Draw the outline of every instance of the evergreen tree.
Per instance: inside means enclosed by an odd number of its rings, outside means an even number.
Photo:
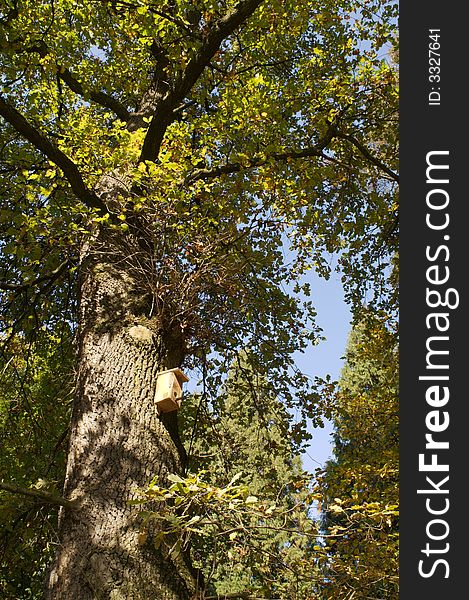
[[[342,372],[333,413],[335,432],[334,459],[328,462],[320,480],[324,514],[323,525],[326,536],[328,556],[324,562],[325,574],[324,598],[336,599],[349,598],[354,591],[357,598],[374,597],[395,600],[398,596],[398,527],[397,520],[399,499],[398,484],[398,358],[395,332],[387,328],[383,319],[368,313],[365,319],[355,326],[350,335],[347,347],[346,362]]]
[[[196,394],[188,400],[182,433],[187,447],[192,446],[189,461],[192,470],[205,470],[205,478],[213,484],[222,486],[238,475],[248,487],[250,494],[269,506],[275,508],[276,517],[261,520],[257,517],[249,517],[243,521],[243,530],[236,536],[227,534],[216,541],[202,537],[194,546],[194,552],[203,567],[214,594],[252,593],[253,597],[278,598],[289,600],[309,599],[316,584],[317,574],[313,559],[314,533],[317,525],[310,516],[310,475],[303,470],[300,455],[300,448],[291,434],[291,417],[282,402],[268,388],[265,377],[256,372],[251,364],[249,352],[244,350],[233,364],[222,393],[215,397],[210,407]],[[265,530],[257,529],[263,522],[266,526]]]

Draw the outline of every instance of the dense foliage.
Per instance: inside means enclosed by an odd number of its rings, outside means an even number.
[[[65,466],[65,450],[68,434],[69,412],[73,391],[73,354],[70,350],[70,332],[65,328],[62,339],[40,331],[34,342],[27,345],[17,338],[11,348],[13,353],[8,362],[0,359],[0,446],[0,472],[2,480],[27,488],[31,485],[33,491],[55,493],[62,488]],[[56,543],[57,510],[55,504],[38,502],[38,497],[18,495],[0,491],[0,594],[3,598],[19,600],[42,597],[44,570],[50,559]]]
[[[184,433],[187,448],[192,447],[189,463],[192,470],[204,471],[203,477],[213,485],[221,487],[234,478],[245,487],[250,506],[237,507],[231,519],[226,508],[220,512],[218,523],[193,542],[194,554],[218,594],[251,590],[253,595],[288,599],[304,598],[305,590],[311,590],[315,582],[315,571],[312,559],[312,549],[315,539],[316,525],[309,517],[312,495],[310,487],[312,477],[303,471],[297,445],[289,430],[291,417],[277,397],[270,395],[264,385],[265,379],[254,373],[248,362],[248,353],[242,352],[232,367],[225,388],[208,410],[197,395],[191,399],[184,422]]]
[[[398,438],[399,434],[398,413],[398,357],[395,334],[379,317],[368,315],[368,319],[358,324],[351,333],[334,410],[335,439],[334,459],[329,462],[320,480],[319,490],[323,501],[324,527],[329,551],[325,562],[326,575],[325,598],[371,597],[393,599],[398,597],[398,543],[399,465]]]

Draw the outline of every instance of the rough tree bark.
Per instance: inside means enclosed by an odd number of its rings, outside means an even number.
[[[151,533],[144,544],[139,544],[138,506],[129,505],[136,488],[144,486],[157,474],[164,480],[166,473],[179,471],[184,459],[177,432],[176,413],[159,417],[154,400],[157,373],[161,370],[179,366],[183,358],[182,338],[173,326],[166,330],[159,318],[148,318],[148,295],[141,288],[138,275],[129,266],[125,247],[121,253],[108,239],[101,243],[95,241],[83,261],[80,288],[79,337],[79,365],[64,494],[69,500],[79,500],[76,510],[61,509],[59,528],[60,545],[46,585],[46,600],[146,600],[150,599],[185,600],[196,597],[200,583],[185,557],[173,560],[153,547]]]
[[[163,479],[167,473],[180,470],[184,452],[178,437],[176,415],[159,418],[154,401],[157,371],[180,366],[184,356],[184,342],[176,324],[153,315],[147,303],[148,291],[140,289],[142,279],[132,266],[128,247],[120,246],[118,234],[104,228],[89,244],[83,256],[80,288],[78,373],[64,492],[65,499],[77,501],[76,509],[61,507],[59,527],[60,544],[46,583],[45,600],[187,600],[198,596],[199,581],[184,557],[175,563],[152,545],[151,534],[143,545],[138,544],[138,509],[127,504],[137,487],[143,487],[157,474]],[[114,111],[130,131],[147,128],[139,161],[157,161],[161,144],[168,126],[177,118],[178,110],[226,39],[251,16],[263,0],[241,0],[201,29],[195,23],[193,40],[195,51],[182,71],[175,69],[171,80],[165,67],[168,63],[164,46],[156,37],[152,46],[149,67],[153,64],[153,79],[136,112],[131,113],[113,97],[99,90],[84,92],[84,87],[65,66],[56,74],[78,97]],[[113,200],[126,195],[111,186],[103,190],[89,190],[78,166],[52,139],[12,105],[8,96],[0,95],[0,114],[19,135],[62,171],[77,199],[103,216],[111,215]],[[46,56],[50,51],[43,41],[23,51]]]

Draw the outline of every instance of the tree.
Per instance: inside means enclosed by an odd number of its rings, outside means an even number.
[[[55,530],[58,504],[40,502],[44,494],[51,494],[51,501],[62,487],[65,468],[65,441],[68,433],[69,407],[73,392],[73,354],[70,350],[71,337],[69,328],[64,328],[60,345],[57,338],[41,331],[36,341],[28,347],[17,339],[11,349],[13,353],[8,364],[0,357],[0,437],[2,450],[0,454],[0,472],[3,478],[8,473],[8,480],[31,495],[12,496],[11,492],[0,490],[0,597],[7,599],[23,600],[42,597],[44,570],[51,558],[56,541]]]
[[[158,371],[183,365],[188,369],[211,363],[209,385],[218,387],[239,347],[250,346],[255,367],[288,408],[297,407],[305,418],[314,411],[314,395],[306,378],[294,370],[292,354],[317,338],[313,305],[300,299],[302,272],[313,267],[328,276],[325,252],[340,251],[349,298],[362,299],[366,282],[382,280],[395,243],[396,182],[396,74],[377,54],[393,33],[394,4],[378,0],[363,5],[340,1],[306,2],[242,0],[238,2],[121,0],[35,2],[11,0],[0,9],[2,70],[0,99],[2,195],[0,276],[3,359],[7,366],[17,344],[32,347],[41,331],[55,336],[64,323],[76,328],[76,380],[59,528],[60,543],[48,578],[46,598],[163,598],[181,600],[199,594],[203,584],[183,555],[176,562],[152,545],[152,535],[140,545],[135,508],[127,501],[156,474],[161,478],[182,470],[185,459],[178,432],[178,414],[159,415],[153,399]],[[285,262],[282,249],[289,238],[294,263]]]
[[[267,390],[266,382],[253,371],[249,361],[249,351],[243,350],[231,367],[226,384],[221,392],[207,404],[199,394],[187,399],[181,434],[186,447],[190,449],[189,464],[192,471],[202,471],[204,480],[219,488],[239,477],[253,501],[254,513],[238,511],[234,526],[228,525],[221,511],[220,522],[216,522],[212,513],[209,525],[194,541],[192,548],[195,563],[200,565],[212,594],[245,593],[258,597],[273,597],[291,600],[309,597],[317,576],[313,558],[313,547],[317,524],[310,516],[311,476],[303,470],[298,446],[291,432],[291,417],[282,402]],[[259,502],[268,507],[265,511],[259,510]]]
[[[399,470],[398,437],[398,360],[395,332],[382,317],[368,313],[368,318],[355,326],[350,335],[334,411],[335,436],[334,460],[328,462],[320,480],[323,500],[324,530],[329,537],[327,542],[329,556],[325,564],[325,598],[349,598],[354,593],[366,597],[393,599],[398,597],[398,512],[399,498],[398,475]]]

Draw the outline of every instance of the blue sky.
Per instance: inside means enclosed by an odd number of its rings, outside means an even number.
[[[326,340],[302,354],[296,355],[296,362],[301,371],[313,378],[317,376],[324,377],[329,373],[333,379],[338,379],[341,370],[352,317],[348,306],[345,302],[343,290],[339,274],[332,272],[329,280],[325,280],[311,271],[306,279],[311,285],[311,297],[317,312],[316,322],[323,330],[323,334]],[[332,451],[332,426],[328,421],[323,429],[310,429],[313,435],[309,447],[303,457],[303,463],[306,470],[313,471],[319,466],[323,466]]]
[[[338,379],[341,371],[346,344],[351,325],[352,316],[348,306],[344,300],[344,293],[339,274],[332,270],[329,280],[324,279],[311,270],[300,280],[311,285],[311,297],[307,299],[312,301],[317,313],[315,321],[322,329],[322,334],[326,339],[316,346],[312,346],[303,353],[296,353],[295,358],[296,366],[305,374],[313,379],[317,377],[325,378],[328,374],[334,379]],[[302,456],[303,465],[305,469],[313,473],[319,467],[324,466],[325,462],[332,454],[332,424],[326,421],[324,428],[316,429],[310,428],[313,437],[306,452]],[[186,388],[186,392],[201,392],[201,383],[197,381],[197,377],[191,377]]]

